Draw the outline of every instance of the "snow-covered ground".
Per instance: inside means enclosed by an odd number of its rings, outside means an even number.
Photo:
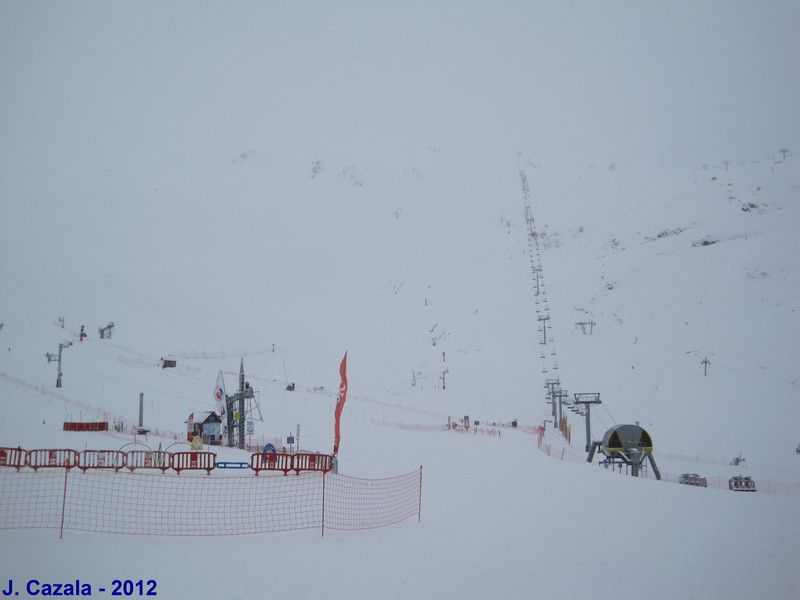
[[[147,443],[172,443],[191,412],[212,410],[217,372],[235,389],[240,359],[262,406],[254,442],[300,431],[302,448],[331,452],[339,360],[347,350],[349,393],[342,421],[340,472],[364,478],[393,476],[424,466],[422,517],[380,530],[174,539],[35,530],[2,530],[0,588],[13,581],[90,582],[94,590],[114,579],[157,580],[159,596],[354,598],[563,598],[616,595],[629,588],[653,598],[787,598],[800,596],[798,496],[780,492],[800,486],[798,383],[800,172],[796,26],[800,11],[791,1],[752,5],[680,2],[661,7],[608,3],[264,3],[11,3],[0,4],[0,306],[0,446],[118,448],[133,438],[126,434],[80,434],[61,431],[63,420],[137,419],[139,394],[144,393],[145,423],[163,434]],[[604,403],[591,411],[594,440],[615,424],[639,422],[652,436],[660,471],[722,479],[738,474],[781,484],[750,495],[626,477],[584,462],[584,419],[570,413],[571,445],[547,425],[551,456],[539,450],[536,436],[504,427],[501,437],[408,427],[446,424],[448,417],[532,426],[551,420],[544,382],[557,377],[569,393],[597,392]],[[63,343],[63,388],[55,389],[56,366],[44,357]],[[520,172],[526,173],[536,238],[529,237]],[[219,449],[220,460],[246,460],[246,451]],[[97,328],[115,322],[112,339],[99,340]],[[530,267],[542,266],[539,297]],[[177,360],[176,369],[161,369],[161,357]],[[540,316],[550,316],[545,346]],[[741,453],[747,466],[726,464]]]

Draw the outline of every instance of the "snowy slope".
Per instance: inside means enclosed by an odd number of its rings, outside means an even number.
[[[753,478],[798,484],[797,332],[800,164],[797,157],[796,5],[777,2],[758,7],[681,3],[672,6],[479,4],[216,5],[212,4],[42,5],[9,2],[0,7],[3,113],[0,117],[0,400],[4,409],[0,446],[118,448],[131,436],[63,433],[61,422],[111,417],[134,422],[144,392],[146,423],[172,442],[191,412],[210,410],[218,370],[233,390],[240,359],[261,400],[264,421],[256,424],[256,439],[284,437],[301,424],[303,448],[330,452],[339,360],[348,351],[349,396],[342,424],[341,471],[358,477],[385,477],[424,467],[422,520],[366,532],[304,532],[196,541],[33,531],[3,531],[0,581],[157,579],[162,598],[192,595],[404,598],[567,597],[616,594],[630,584],[654,598],[795,596],[799,593],[797,496],[695,488],[623,477],[583,463],[583,419],[570,414],[572,445],[550,432],[545,440],[573,460],[560,461],[537,450],[536,437],[505,429],[501,438],[399,427],[445,424],[448,417],[538,426],[549,417],[544,381],[557,376],[570,392],[599,392],[604,404],[592,413],[595,439],[614,423],[639,422],[652,434],[656,450],[727,461],[742,452]],[[540,257],[553,336],[543,348],[530,266]],[[743,469],[663,458],[662,471],[728,477]],[[539,252],[528,235],[519,170],[526,172]],[[64,386],[55,389],[56,367],[43,357],[64,341]],[[99,340],[96,328],[114,321],[113,339]],[[246,453],[222,448],[220,456],[240,460]],[[177,369],[160,369],[162,356],[176,359]],[[591,336],[575,324],[592,320]],[[77,342],[81,324],[91,337]]]

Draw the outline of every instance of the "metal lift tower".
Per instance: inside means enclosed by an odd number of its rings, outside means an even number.
[[[239,390],[232,395],[226,395],[226,419],[228,435],[228,439],[227,443],[228,447],[236,447],[241,449],[245,449],[245,427],[246,417],[249,412],[247,405],[248,399],[252,403],[255,399],[255,395],[249,383],[245,381],[242,358],[240,363],[239,384]]]

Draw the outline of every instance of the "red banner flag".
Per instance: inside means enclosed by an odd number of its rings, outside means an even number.
[[[340,371],[341,380],[335,413],[335,435],[334,448],[333,452],[334,456],[338,455],[338,451],[340,439],[340,420],[346,398],[348,384],[347,383],[346,368],[347,352],[346,352],[341,362],[339,371]]]

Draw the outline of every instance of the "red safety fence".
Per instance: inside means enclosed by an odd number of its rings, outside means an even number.
[[[127,451],[125,458],[125,467],[131,470],[150,468],[159,469],[163,472],[171,467],[170,453],[162,451],[140,450]]]
[[[212,452],[175,452],[170,459],[170,466],[180,475],[180,471],[204,471],[210,476],[212,471],[217,465],[217,455]]]
[[[270,453],[252,454],[250,461],[250,468],[256,472],[256,476],[261,471],[281,471],[285,475],[292,471],[299,475],[300,471],[321,471],[326,472],[331,470],[333,465],[333,456],[324,454],[300,453],[294,455]]]
[[[0,529],[44,528],[118,534],[208,536],[264,533],[312,528],[350,530],[384,527],[421,514],[422,468],[408,474],[386,479],[360,479],[323,471],[305,472],[295,477],[191,477],[96,469],[77,474],[72,469],[24,470],[0,470]]]
[[[28,451],[20,448],[0,447],[0,466],[14,467],[18,470],[25,466],[37,470],[44,467],[78,467],[85,472],[90,469],[118,469],[127,468],[133,471],[137,469],[159,469],[163,472],[171,468],[179,473],[184,470],[205,470],[208,474],[217,467],[216,453],[197,451],[170,453],[165,451],[135,450],[125,452],[118,450],[91,450],[77,451],[69,449],[40,449]],[[285,475],[292,471],[298,474],[302,471],[330,471],[333,467],[333,455],[306,453],[291,454],[260,453],[251,455],[249,466],[258,475],[260,471],[272,471],[281,472]]]
[[[5,466],[14,467],[18,470],[26,465],[27,457],[27,451],[20,448],[1,447],[0,450],[0,466]]]
[[[63,431],[89,432],[102,431],[109,431],[108,422],[63,422]]]
[[[332,455],[302,453],[292,455],[292,469],[297,475],[301,471],[322,471],[326,472],[331,470],[333,459]]]
[[[118,450],[85,450],[78,453],[78,461],[77,466],[84,471],[91,468],[101,468],[118,470],[125,465],[126,453]]]
[[[285,476],[292,468],[292,455],[271,453],[251,454],[250,467],[254,471],[257,476],[261,470],[272,471],[282,471]]]
[[[78,452],[71,449],[36,449],[28,451],[27,458],[27,465],[35,470],[42,468],[64,467],[69,468],[76,466],[78,463]]]
[[[216,467],[216,454],[209,452],[194,451],[196,452],[180,452],[171,454],[171,468],[180,474],[181,470],[205,470],[209,476],[211,471]]]

